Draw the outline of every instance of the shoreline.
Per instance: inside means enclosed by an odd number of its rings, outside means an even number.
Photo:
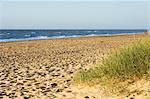
[[[143,33],[128,33],[114,34],[107,34],[97,35],[93,34],[89,35],[77,36],[76,35],[72,36],[68,36],[64,37],[66,36],[58,37],[53,37],[41,36],[28,38],[20,39],[12,39],[0,40],[0,43],[17,42],[18,42],[33,41],[46,40],[61,39],[66,39],[77,38],[81,38],[96,37],[107,37],[120,36],[135,35],[144,35],[142,34],[146,35],[144,31]],[[37,38],[40,37],[42,38]]]

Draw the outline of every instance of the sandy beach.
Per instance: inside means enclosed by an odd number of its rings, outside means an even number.
[[[90,37],[68,38],[60,39],[38,40],[29,41],[7,42],[1,42],[0,45],[0,98],[9,99],[47,99],[86,99],[100,99],[95,96],[91,97],[87,96],[90,95],[87,93],[82,96],[78,97],[80,92],[73,90],[72,85],[73,76],[75,72],[83,68],[91,68],[95,64],[100,61],[102,57],[108,53],[111,49],[116,48],[120,46],[126,45],[136,41],[144,37],[144,34],[137,34],[135,35],[123,35],[103,37],[95,36],[97,37]]]

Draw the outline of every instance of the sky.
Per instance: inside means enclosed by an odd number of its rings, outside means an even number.
[[[1,0],[0,3],[0,29],[148,29],[150,26],[150,0],[54,0]]]

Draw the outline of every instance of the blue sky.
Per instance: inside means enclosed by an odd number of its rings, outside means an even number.
[[[47,0],[2,0],[0,3],[1,10],[0,17],[0,28],[5,29],[147,29],[150,24],[150,5],[149,0],[104,0],[106,1],[100,0]]]

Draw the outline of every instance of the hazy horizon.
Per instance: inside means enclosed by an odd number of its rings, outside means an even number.
[[[133,1],[123,0],[124,1],[108,0],[105,1],[101,0],[97,1],[87,0],[70,1],[64,0],[56,0],[58,1],[48,0],[43,1],[41,0],[34,0],[30,1],[20,0],[21,1],[15,0],[2,0],[1,2],[0,0],[1,6],[0,4],[1,10],[0,29],[70,29],[122,29],[149,29],[150,21],[150,12],[149,14],[150,7],[150,3],[146,0],[131,0]]]

